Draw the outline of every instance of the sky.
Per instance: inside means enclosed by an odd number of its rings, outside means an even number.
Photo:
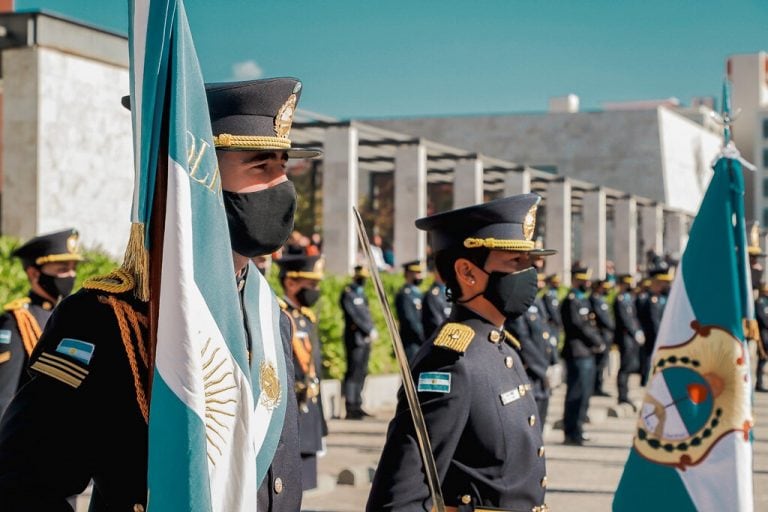
[[[546,111],[548,98],[573,93],[580,97],[582,110],[599,109],[602,103],[677,97],[685,105],[695,96],[720,96],[727,55],[768,50],[768,0],[593,0],[186,0],[185,6],[206,82],[293,75],[304,82],[300,108],[338,118],[394,117],[433,115],[437,116]],[[128,28],[128,0],[16,0],[16,10],[44,9],[126,35]]]

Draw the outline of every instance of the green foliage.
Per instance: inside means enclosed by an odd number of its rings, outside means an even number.
[[[10,255],[22,243],[14,237],[0,237],[0,305],[5,304],[15,299],[26,296],[29,290],[29,283],[25,272],[19,260]],[[106,274],[117,266],[117,263],[105,254],[97,251],[87,251],[83,254],[87,259],[78,266],[78,274],[75,289],[79,289],[85,279],[97,275]]]

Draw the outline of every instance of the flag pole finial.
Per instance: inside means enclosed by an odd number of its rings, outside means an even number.
[[[723,126],[723,147],[727,148],[731,147],[733,143],[732,138],[732,126],[740,112],[740,108],[733,112],[731,106],[731,89],[730,82],[726,76],[723,80],[722,95],[721,109],[720,113],[711,112],[712,118],[719,124]]]

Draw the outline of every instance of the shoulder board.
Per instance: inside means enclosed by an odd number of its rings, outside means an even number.
[[[442,328],[434,340],[434,346],[448,349],[460,353],[464,353],[474,338],[475,332],[472,328],[466,325],[458,323],[447,323]]]
[[[131,275],[121,269],[117,269],[105,275],[93,277],[86,280],[83,285],[84,289],[96,290],[104,292],[116,294],[128,292],[135,288],[135,280]]]
[[[288,305],[282,298],[278,297],[276,297],[276,300],[281,310],[285,310],[284,311],[288,309]]]
[[[317,323],[317,318],[314,312],[314,311],[307,307],[302,306],[299,311],[313,323]]]
[[[4,305],[3,308],[6,311],[12,311],[20,309],[31,302],[28,297],[23,297],[25,298],[20,298],[12,301]]]

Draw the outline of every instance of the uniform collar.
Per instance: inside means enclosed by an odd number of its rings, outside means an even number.
[[[30,304],[38,306],[47,311],[52,310],[55,306],[55,304],[49,300],[32,291],[29,292]]]

